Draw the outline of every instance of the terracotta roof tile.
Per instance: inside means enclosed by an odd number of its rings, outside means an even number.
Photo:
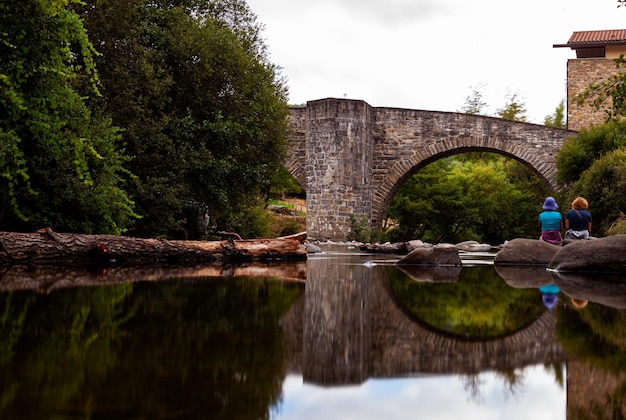
[[[578,31],[573,33],[566,44],[560,44],[557,46],[569,47],[574,48],[578,46],[590,46],[595,45],[599,46],[613,44],[626,44],[626,29],[621,29],[619,30],[606,30],[584,31]]]

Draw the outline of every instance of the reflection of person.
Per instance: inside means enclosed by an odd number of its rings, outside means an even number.
[[[571,301],[573,305],[576,309],[581,309],[587,306],[588,302],[587,300],[579,299],[575,298],[571,298]]]
[[[556,284],[547,284],[549,285],[539,286],[539,290],[542,294],[542,300],[546,308],[551,309],[555,306],[558,300],[558,294],[560,290]]]
[[[558,245],[562,241],[561,230],[563,226],[561,213],[557,212],[558,205],[553,197],[547,197],[544,202],[542,208],[544,211],[539,214],[538,221],[541,228],[541,235],[540,239],[546,242]]]
[[[566,231],[565,236],[566,239],[585,239],[589,238],[591,232],[592,220],[591,214],[588,210],[588,204],[587,200],[581,197],[578,197],[573,200],[571,209],[566,213],[565,226]]]

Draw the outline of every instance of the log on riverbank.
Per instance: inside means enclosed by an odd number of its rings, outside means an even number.
[[[58,233],[47,228],[31,233],[0,232],[0,265],[15,264],[84,264],[111,265],[127,263],[140,264],[202,263],[211,262],[233,263],[259,261],[303,261],[308,257],[304,242],[307,236],[306,232],[284,237],[247,240],[200,241],[148,239],[109,235],[93,235],[66,233]]]

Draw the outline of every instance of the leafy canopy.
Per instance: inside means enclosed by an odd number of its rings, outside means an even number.
[[[545,193],[546,187],[531,170],[516,161],[488,153],[474,153],[439,160],[420,170],[405,183],[394,197],[388,211],[388,216],[399,224],[393,239],[421,239],[431,242],[454,242],[466,240],[475,240],[501,244],[505,240],[517,237],[534,237],[537,233],[535,218],[537,211],[537,204]]]
[[[578,135],[571,137],[566,140],[557,157],[557,180],[565,185],[569,185],[579,179],[585,170],[591,167],[593,162],[605,154],[620,147],[626,146],[626,120],[611,120],[606,123],[593,126],[589,128],[581,130]]]
[[[136,176],[128,186],[141,218],[135,225],[132,234],[139,236],[165,235],[181,225],[179,212],[181,200],[201,202],[208,205],[212,223],[224,230],[234,230],[247,237],[263,234],[250,218],[269,189],[270,181],[284,160],[288,109],[285,86],[277,67],[270,63],[261,34],[262,27],[243,0],[187,0],[183,1],[149,0],[104,0],[89,3],[79,9],[91,38],[100,54],[96,59],[100,74],[102,97],[92,101],[92,108],[101,109],[123,128],[122,139],[128,153],[134,156],[132,171]]]
[[[73,0],[32,0],[0,4],[0,167],[0,229],[22,231],[47,226],[57,229],[90,233],[121,233],[134,217],[131,201],[123,189],[123,177],[130,177],[123,167],[129,160],[119,145],[120,131],[107,118],[88,109],[85,103],[86,95],[97,96],[97,76],[94,65],[95,52],[78,15],[68,9]]]

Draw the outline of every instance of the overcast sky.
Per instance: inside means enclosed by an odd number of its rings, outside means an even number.
[[[393,107],[442,111],[458,111],[475,88],[480,90],[487,105],[485,113],[492,115],[505,105],[507,95],[516,94],[525,104],[530,122],[543,123],[544,117],[551,114],[566,95],[566,60],[575,57],[575,52],[567,48],[553,48],[553,44],[566,43],[573,31],[588,30],[626,29],[626,7],[617,8],[617,0],[536,0],[516,1],[494,0],[455,1],[451,0],[246,0],[265,28],[264,37],[273,63],[281,67],[289,89],[289,104],[296,104],[329,97],[363,100],[375,107]]]
[[[501,377],[491,373],[482,373],[476,376],[477,394],[473,398],[464,383],[470,380],[454,375],[438,375],[389,379],[370,379],[358,386],[330,387],[326,388],[303,383],[302,376],[289,375],[283,385],[283,398],[271,417],[274,420],[320,420],[345,419],[371,420],[380,419],[393,420],[397,419],[478,420],[564,420],[566,416],[566,389],[557,383],[553,372],[540,365],[515,370],[519,380],[512,389]]]

